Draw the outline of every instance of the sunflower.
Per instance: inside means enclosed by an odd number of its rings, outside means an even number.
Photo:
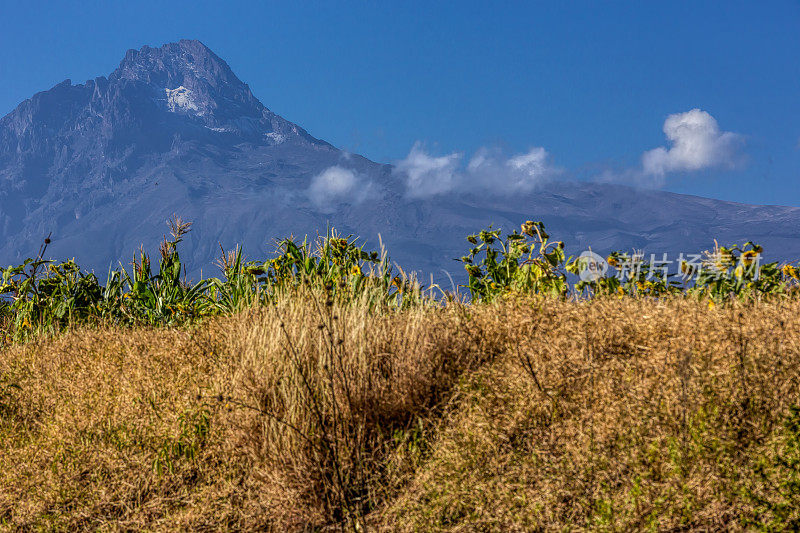
[[[529,220],[525,222],[525,223],[521,225],[521,233],[522,233],[529,236],[533,236],[534,234],[534,222]]]
[[[479,267],[475,265],[465,265],[465,268],[470,276],[479,277],[482,273],[480,267]]]
[[[748,250],[742,254],[742,261],[746,266],[750,266],[755,260],[760,253],[755,250]]]
[[[392,281],[391,286],[395,286],[400,293],[404,292],[404,288],[403,283],[400,277],[399,276],[395,276]]]

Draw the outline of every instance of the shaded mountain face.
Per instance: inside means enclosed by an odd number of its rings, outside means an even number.
[[[151,242],[164,231],[164,218],[174,214],[202,216],[206,205],[225,205],[225,211],[235,210],[238,200],[259,197],[259,210],[276,211],[278,202],[289,202],[306,188],[310,177],[343,158],[341,152],[267,109],[221,59],[198,41],[182,41],[160,47],[129,51],[112,75],[74,85],[68,80],[30,98],[0,121],[0,259],[4,262],[17,261],[32,253],[46,234],[53,233],[53,254],[62,257],[77,255],[91,266],[107,265],[135,248],[137,241]],[[355,156],[349,158],[354,167],[379,175],[384,167]]]
[[[250,257],[263,257],[272,252],[275,237],[314,235],[332,225],[343,232],[362,235],[374,249],[379,233],[394,259],[405,266],[443,277],[442,270],[461,276],[462,268],[452,260],[466,252],[464,236],[491,223],[510,230],[526,219],[543,219],[554,236],[566,241],[576,253],[590,246],[600,252],[637,247],[660,253],[695,252],[712,247],[714,238],[727,243],[750,239],[762,242],[773,257],[800,258],[800,209],[743,205],[654,191],[640,191],[620,186],[580,183],[554,183],[532,193],[509,198],[463,195],[416,199],[407,198],[402,180],[391,168],[339,150],[267,109],[219,57],[198,41],[187,41],[129,51],[113,74],[78,85],[66,81],[23,102],[0,121],[0,264],[16,263],[36,253],[44,237],[52,232],[51,256],[60,259],[73,258],[101,274],[118,261],[127,262],[140,244],[153,251],[166,229],[165,220],[175,214],[195,222],[182,250],[192,273],[218,274],[211,266],[221,245],[227,249],[240,242]],[[313,179],[333,166],[345,170],[361,180],[351,198],[309,194]]]
[[[189,153],[218,152],[219,157],[230,156],[234,147],[245,143],[266,148],[282,144],[314,150],[334,152],[333,148],[265,108],[252,94],[249,88],[235,76],[226,63],[197,41],[183,41],[156,49],[147,47],[128,52],[118,68],[107,78],[102,77],[74,86],[68,80],[24,102],[0,121],[0,196],[2,237],[8,239],[34,224],[39,234],[57,213],[59,226],[100,206],[120,199],[120,194],[141,192],[143,182],[135,176],[170,158]],[[60,204],[69,205],[73,212],[66,214]]]

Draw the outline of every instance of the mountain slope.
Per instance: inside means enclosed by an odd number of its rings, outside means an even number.
[[[402,180],[388,167],[341,151],[267,109],[219,57],[198,41],[186,41],[128,52],[114,73],[76,86],[66,81],[23,102],[0,121],[0,264],[16,263],[36,252],[43,238],[52,232],[51,255],[58,258],[76,257],[81,263],[102,273],[113,263],[127,260],[140,243],[153,250],[165,229],[164,221],[175,213],[196,223],[183,248],[193,275],[211,266],[221,244],[227,249],[240,242],[251,257],[270,253],[274,237],[313,235],[332,224],[344,232],[360,234],[374,247],[380,233],[394,259],[404,265],[439,275],[442,269],[460,275],[461,268],[451,259],[464,254],[464,236],[490,223],[510,229],[529,217],[544,220],[553,235],[566,241],[574,252],[590,246],[599,251],[636,247],[659,253],[695,252],[713,246],[713,237],[728,242],[750,239],[760,241],[773,256],[800,258],[800,209],[743,205],[654,191],[641,191],[619,186],[579,183],[554,183],[528,195],[509,198],[459,195],[413,200],[406,197]],[[314,177],[333,166],[345,169],[370,185],[357,187],[358,196],[310,198],[309,189]]]

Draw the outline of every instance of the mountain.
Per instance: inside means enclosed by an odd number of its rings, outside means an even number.
[[[344,232],[362,235],[374,249],[379,233],[396,262],[438,276],[444,270],[460,276],[462,268],[452,260],[466,252],[464,236],[491,223],[510,230],[526,219],[544,220],[553,236],[565,240],[575,253],[590,246],[601,252],[636,247],[659,253],[696,252],[713,246],[714,237],[723,242],[758,240],[773,257],[800,258],[800,208],[753,206],[606,184],[554,182],[530,193],[506,198],[463,193],[416,200],[406,195],[402,178],[390,167],[338,149],[267,109],[221,59],[199,41],[184,40],[159,47],[130,50],[113,73],[74,86],[69,79],[25,101],[0,120],[0,264],[16,263],[36,253],[44,237],[52,233],[48,255],[60,259],[72,257],[101,274],[118,261],[127,262],[140,244],[153,251],[166,229],[165,220],[175,213],[195,223],[182,249],[193,275],[212,266],[221,245],[227,249],[242,242],[249,257],[264,257],[272,252],[275,237],[313,235],[331,225]],[[324,188],[314,193],[315,177],[333,168],[350,180],[350,196],[337,195]]]

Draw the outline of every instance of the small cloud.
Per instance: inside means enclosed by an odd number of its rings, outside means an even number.
[[[414,146],[407,157],[396,164],[394,172],[405,179],[407,195],[412,198],[422,198],[447,193],[472,193],[479,192],[496,196],[507,196],[520,193],[526,193],[560,173],[560,170],[550,163],[548,154],[544,148],[536,147],[524,153],[507,158],[497,149],[480,148],[470,159],[465,168],[461,168],[462,154],[456,153],[438,157],[429,155],[418,141]]]
[[[625,168],[623,169],[604,169],[601,173],[594,176],[593,181],[600,183],[609,183],[624,184],[643,187],[661,185],[662,179],[646,175],[638,168]]]
[[[394,171],[405,176],[408,197],[418,198],[431,196],[447,192],[455,188],[459,179],[457,170],[463,154],[455,153],[439,157],[432,157],[423,150],[421,142],[416,142],[407,157],[396,164]]]
[[[355,171],[336,165],[328,168],[312,178],[309,188],[307,192],[310,200],[322,212],[333,212],[336,205],[342,203],[359,204],[368,199],[376,196],[375,188],[371,182],[357,174]]]
[[[647,175],[660,178],[671,172],[694,171],[715,167],[734,168],[739,161],[739,150],[744,140],[737,134],[730,132],[721,132],[715,119],[708,113],[699,109],[693,109],[687,112],[669,115],[664,123],[663,130],[671,145],[669,148],[661,147],[645,152],[642,157],[642,172]]]
[[[668,174],[678,172],[691,172],[713,168],[736,168],[744,159],[742,151],[744,137],[736,133],[720,131],[717,121],[708,113],[699,109],[693,109],[687,112],[669,115],[663,124],[663,130],[669,142],[669,147],[660,147],[644,152],[641,157],[641,166],[617,169],[608,169],[594,177],[595,181],[609,183],[621,183],[644,187],[659,187],[663,185]]]
[[[510,182],[508,184],[512,192],[528,192],[561,172],[558,168],[552,166],[549,160],[549,155],[543,147],[534,147],[526,153],[520,154],[510,158],[505,165],[510,169],[510,173],[504,175],[508,176]]]

